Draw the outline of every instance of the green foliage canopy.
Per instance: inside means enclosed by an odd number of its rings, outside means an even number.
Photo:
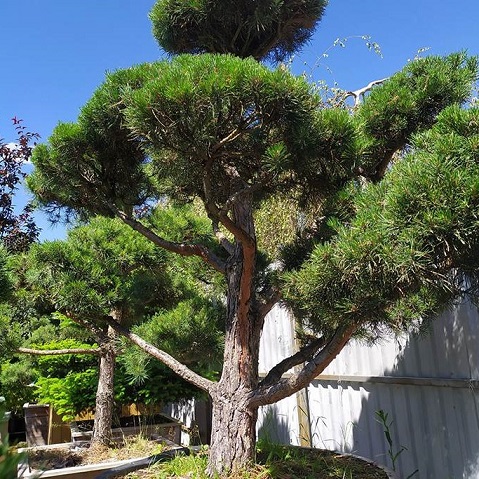
[[[117,208],[129,214],[135,206],[145,206],[150,198],[162,199],[165,195],[179,199],[201,198],[206,204],[208,214],[213,215],[247,184],[263,197],[270,192],[291,190],[299,193],[303,202],[312,197],[324,196],[358,174],[378,180],[394,153],[406,146],[412,134],[433,124],[437,113],[447,105],[465,101],[476,74],[476,61],[460,53],[443,58],[433,57],[412,62],[373,92],[352,116],[346,108],[327,109],[323,107],[307,82],[281,69],[272,71],[251,59],[244,60],[226,55],[183,55],[170,61],[142,65],[111,74],[83,109],[76,124],[60,124],[55,130],[48,145],[41,145],[34,150],[33,161],[37,167],[29,179],[29,185],[43,205],[72,209],[76,211],[114,215]]]
[[[70,313],[84,320],[90,320],[94,323],[114,310],[121,311],[125,319],[131,321],[142,317],[148,308],[148,304],[169,303],[165,294],[168,290],[168,284],[164,270],[164,254],[144,238],[124,225],[118,220],[98,217],[88,225],[69,230],[67,241],[59,241],[47,242],[33,247],[28,258],[30,263],[27,278],[32,290],[41,295],[46,295],[58,311]]]
[[[394,154],[411,145],[414,135],[431,127],[444,107],[465,102],[477,74],[477,61],[460,52],[446,57],[432,57],[416,60],[378,87],[352,113],[346,108],[325,108],[305,80],[280,69],[272,71],[251,59],[241,59],[226,55],[182,55],[172,60],[139,66],[111,74],[86,105],[73,129],[99,135],[104,143],[113,144],[118,137],[136,153],[128,158],[100,145],[84,150],[61,124],[55,131],[49,144],[35,149],[33,160],[37,167],[29,183],[41,201],[98,213],[104,210],[111,214],[126,204],[107,189],[97,188],[95,197],[78,197],[76,184],[90,174],[91,187],[112,182],[110,164],[125,164],[119,171],[134,171],[141,178],[139,191],[127,186],[136,206],[146,205],[143,185],[148,185],[149,197],[162,198],[166,195],[181,200],[202,199],[210,218],[217,220],[233,198],[249,185],[261,201],[276,194],[290,195],[305,206],[329,195],[346,187],[346,203],[334,201],[332,217],[337,216],[341,204],[348,204],[346,217],[341,213],[344,226],[337,228],[332,220],[320,227],[326,242],[312,257],[319,257],[331,247],[329,240],[335,236],[341,256],[355,250],[360,239],[353,222],[348,236],[351,218],[363,222],[358,203],[383,204],[380,198],[360,199],[376,189],[371,185],[350,203],[360,190],[354,180],[359,174],[376,182],[384,176]],[[327,289],[320,293],[319,284],[313,285],[305,277],[318,277],[306,268],[289,288],[291,301],[297,304],[304,300],[301,310],[316,311],[322,318],[324,329],[336,324],[339,313],[346,313],[363,320],[371,313],[368,323],[392,322],[391,316],[403,317],[417,316],[419,304],[424,312],[439,300],[421,281],[401,283],[388,269],[403,270],[409,249],[418,253],[408,260],[418,269],[424,260],[423,243],[411,247],[411,241],[391,249],[398,255],[380,262],[389,265],[382,274],[362,275],[362,266],[342,260],[335,266],[327,252],[320,271]],[[371,235],[360,248],[375,244],[395,245],[376,220],[359,226]],[[411,181],[399,176],[402,166],[389,180],[379,183],[378,191],[394,190],[390,184]],[[410,291],[417,306],[399,303],[400,292]],[[392,294],[396,305],[402,304],[404,314],[398,312],[389,299]],[[54,189],[65,176],[71,182]],[[367,293],[368,288],[378,288],[382,293]],[[72,156],[81,159],[83,166],[71,161]],[[368,268],[377,272],[376,260]],[[349,274],[362,280],[346,280]],[[150,223],[154,230],[162,221]],[[322,199],[323,211],[329,206]],[[431,222],[438,217],[431,212]],[[381,219],[386,213],[377,213]]]
[[[253,57],[257,60],[268,59],[277,62],[298,51],[311,37],[317,24],[323,15],[327,0],[264,0],[260,2],[253,0],[161,0],[156,2],[149,14],[153,24],[153,33],[161,47],[170,54],[193,53],[229,53],[241,58]]]
[[[436,314],[465,288],[462,274],[477,275],[479,208],[479,112],[477,108],[468,109],[452,106],[442,112],[433,128],[415,136],[409,153],[377,184],[370,184],[359,192],[354,199],[355,216],[346,224],[331,223],[336,230],[334,238],[315,247],[308,262],[287,276],[287,295],[299,315],[305,319],[308,326],[321,334],[337,327],[339,320],[355,322],[374,332],[381,325],[401,329]]]
[[[190,198],[195,195],[205,199],[204,187],[220,205],[242,186],[231,184],[232,176],[239,176],[242,181],[257,184],[258,189],[284,182],[285,176],[301,158],[312,154],[311,143],[318,135],[312,127],[319,100],[304,79],[295,77],[283,70],[272,71],[250,59],[244,60],[226,55],[184,55],[169,61],[143,65],[111,74],[83,109],[77,124],[60,124],[55,130],[48,145],[41,145],[35,150],[33,161],[37,167],[29,179],[29,185],[43,204],[111,215],[113,206],[129,213],[134,206],[143,205],[150,193],[157,197]],[[130,147],[130,154],[120,155],[111,146],[123,139]],[[65,178],[60,191],[53,186],[61,176]],[[90,141],[90,136],[101,136],[101,142]],[[202,183],[207,174],[211,177],[209,186]],[[287,154],[280,153],[286,146]]]
[[[464,52],[452,54],[443,58],[434,56],[418,59],[409,63],[399,72],[386,81],[382,87],[373,89],[356,113],[360,130],[361,154],[362,160],[359,166],[362,174],[376,181],[381,179],[394,153],[400,150],[407,145],[413,133],[429,128],[435,123],[438,114],[449,105],[462,104],[468,99],[472,85],[477,78],[477,57],[469,57]]]

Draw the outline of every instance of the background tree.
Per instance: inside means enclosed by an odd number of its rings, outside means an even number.
[[[38,238],[39,231],[32,218],[32,205],[27,205],[19,214],[15,209],[14,196],[20,184],[26,175],[22,169],[31,156],[32,148],[31,143],[38,139],[38,134],[29,132],[19,119],[13,117],[12,121],[17,135],[16,141],[9,143],[0,137],[0,301],[5,301],[11,292],[11,281],[8,264],[9,253],[23,251]],[[5,311],[0,308],[0,357],[7,354],[15,346],[11,343],[10,324],[5,315]]]
[[[278,28],[283,21],[270,21],[274,6],[265,11],[256,3],[158,1],[151,14],[159,42],[169,51],[203,53],[181,55],[168,61],[141,65],[111,74],[82,110],[77,123],[58,125],[47,144],[39,146],[34,153],[35,172],[28,183],[41,202],[53,212],[59,208],[81,215],[116,216],[162,248],[185,257],[198,257],[224,277],[227,284],[223,368],[218,382],[201,376],[163,350],[110,319],[109,325],[210,395],[214,407],[209,472],[225,474],[254,460],[257,409],[299,391],[324,370],[353,336],[405,325],[436,312],[461,289],[448,275],[474,252],[476,176],[469,164],[477,160],[477,123],[471,119],[478,113],[453,107],[466,101],[477,75],[476,61],[460,54],[416,60],[378,86],[352,111],[344,105],[328,108],[303,77],[295,77],[283,68],[269,69],[254,59],[281,57],[275,49],[289,53],[298,49],[321,17],[324,2],[311,2],[313,17],[290,27],[298,31],[297,42],[289,42],[291,30]],[[286,297],[294,307],[308,332],[298,353],[280,362],[261,380],[258,375],[259,341],[265,317],[275,303]],[[213,248],[192,230],[179,241],[158,230],[162,215],[154,222],[133,212],[165,198],[181,201],[201,200],[222,251]],[[286,198],[297,218],[308,218],[307,228],[298,228],[298,242],[283,246],[286,275],[271,266],[274,259],[262,253],[256,232],[256,217],[266,201]],[[424,164],[422,186],[437,180],[436,195],[419,194],[430,213],[418,225],[414,241],[400,229],[411,222],[412,213],[397,207],[418,182],[412,163]],[[201,13],[215,7],[242,13],[230,18],[225,12],[224,25],[212,42],[213,20],[205,14],[189,29],[194,7]],[[250,29],[253,16],[272,39],[265,50],[244,36],[238,54],[236,40]],[[447,121],[470,126],[444,142],[419,140],[433,133],[439,117],[438,129]],[[455,182],[446,183],[427,160],[433,156],[440,163],[449,161],[452,154],[459,167]],[[301,16],[303,2],[288,1],[273,5],[293,18]],[[468,217],[446,222],[447,213],[468,204],[473,208]],[[189,27],[163,33],[166,24],[177,25],[176,18]],[[447,199],[437,199],[442,186],[451,188]],[[387,197],[393,181],[397,195],[396,203]],[[433,198],[444,206],[443,214],[436,214]],[[281,375],[297,365],[294,373],[285,380]],[[440,228],[446,228],[447,235],[437,236]],[[393,224],[392,233],[384,233]]]
[[[0,246],[0,300],[4,300],[8,298],[11,292],[12,287],[8,269],[7,264],[8,258],[8,254],[4,248]]]
[[[111,439],[111,428],[115,394],[116,358],[122,350],[115,332],[103,321],[104,316],[110,314],[127,327],[147,319],[160,308],[171,309],[179,300],[188,298],[186,290],[177,295],[168,277],[165,255],[144,238],[118,221],[98,218],[87,225],[70,230],[67,241],[46,242],[33,247],[27,256],[19,260],[22,273],[17,280],[24,284],[23,292],[17,291],[17,300],[21,303],[23,297],[37,305],[38,311],[49,309],[54,312],[63,341],[52,341],[55,335],[47,329],[52,327],[51,320],[43,326],[41,336],[36,332],[27,338],[34,346],[17,348],[20,353],[38,356],[36,360],[23,361],[36,365],[36,397],[52,403],[62,415],[71,416],[81,410],[92,406],[92,399],[88,392],[96,382],[95,418],[93,443],[108,443]],[[168,394],[157,394],[156,402],[180,400],[179,395],[192,395],[194,390],[183,385],[172,375],[150,365],[149,372],[154,374],[152,381],[171,381]],[[124,359],[121,363],[122,392],[118,381],[116,385],[116,398],[130,401],[141,399],[138,388],[128,387]],[[208,311],[208,302],[194,294],[199,313]],[[86,329],[88,333],[83,342],[67,338],[81,338],[73,325]],[[214,357],[213,343],[207,354],[199,355],[206,363],[207,356]],[[214,343],[215,330],[202,333]],[[98,369],[95,360],[84,358],[86,354],[100,359]],[[201,324],[196,321],[196,334],[202,334]],[[37,331],[43,320],[39,320],[33,329]],[[13,369],[18,372],[20,365],[16,363]],[[191,364],[196,364],[195,358],[191,358]],[[149,371],[143,371],[144,379]],[[35,373],[30,368],[30,377]],[[163,334],[169,330],[163,327]],[[21,308],[17,307],[17,317]],[[66,355],[63,359],[57,355]]]
[[[15,210],[13,200],[16,191],[20,183],[26,176],[22,169],[25,163],[30,159],[32,148],[31,143],[38,139],[38,134],[29,132],[20,119],[14,118],[12,120],[18,137],[14,143],[6,143],[4,139],[0,139],[0,239],[3,245],[10,251],[23,251],[33,242],[37,239],[39,231],[35,224],[31,215],[33,206],[27,204],[19,214]]]

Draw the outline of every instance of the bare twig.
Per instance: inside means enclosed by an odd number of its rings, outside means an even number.
[[[222,147],[226,144],[232,141],[233,141],[241,135],[242,131],[242,129],[238,127],[231,131],[227,136],[222,139],[217,143],[211,147],[211,154],[215,153]]]
[[[389,78],[385,78],[383,79],[371,81],[367,86],[361,88],[354,91],[350,91],[346,92],[346,94],[345,99],[351,96],[354,98],[354,107],[355,107],[359,106],[361,102],[364,98],[364,95],[369,91],[375,86],[383,83]]]

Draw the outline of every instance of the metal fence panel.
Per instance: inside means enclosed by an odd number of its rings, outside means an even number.
[[[258,438],[266,440],[275,443],[298,445],[301,443],[300,439],[298,415],[298,405],[295,395],[273,404],[260,408],[258,416]]]
[[[477,389],[479,382],[479,315],[474,307],[465,302],[458,305],[435,321],[430,333],[422,337],[392,338],[372,346],[355,343],[348,345],[316,381],[307,388],[312,445],[318,447],[356,453],[373,459],[390,467],[394,465],[404,479],[416,470],[415,479],[440,479],[479,478],[479,401]],[[294,337],[291,319],[286,312],[276,310],[269,315],[262,341],[260,372],[264,373],[281,359],[293,351]],[[275,435],[284,442],[298,443],[297,407],[292,397],[261,413],[260,427],[263,434]],[[388,414],[393,444],[389,447],[382,426],[376,420],[376,412],[382,409]],[[265,420],[269,415],[279,417],[280,421]],[[392,464],[391,457],[404,448]],[[280,432],[272,432],[274,426],[279,424]],[[286,434],[286,423],[291,429],[291,434]]]
[[[305,443],[305,429],[300,427],[306,417],[309,422],[308,441],[315,447],[355,453],[392,467],[393,463],[390,456],[398,454],[394,464],[401,477],[406,478],[417,470],[414,479],[479,479],[479,313],[469,303],[461,303],[435,322],[430,333],[423,337],[392,338],[372,346],[355,343],[348,345],[323,373],[302,394],[307,396],[306,406],[296,395],[259,410],[258,435],[273,441],[297,445]],[[268,316],[261,341],[260,372],[265,375],[271,367],[294,351],[294,328],[288,311],[277,307]],[[187,424],[195,420],[190,405],[183,404],[171,409],[170,414],[180,418]],[[376,421],[376,413],[379,409],[387,412],[392,440],[392,447],[387,442],[382,425]]]
[[[294,344],[294,328],[291,316],[285,308],[281,308],[279,305],[275,305],[265,319],[265,325],[260,344],[260,352],[259,365],[261,373],[266,373],[279,362],[290,355]]]

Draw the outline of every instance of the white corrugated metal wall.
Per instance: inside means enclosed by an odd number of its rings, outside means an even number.
[[[417,470],[414,479],[472,479],[479,478],[479,403],[478,393],[479,379],[479,316],[477,310],[467,303],[461,303],[436,321],[430,334],[423,337],[393,338],[370,347],[356,343],[347,346],[320,377],[307,388],[308,407],[295,396],[261,410],[258,433],[286,443],[307,444],[309,440],[313,446],[358,454],[392,467],[382,426],[376,421],[376,411],[381,409],[388,413],[392,426],[393,454],[404,448],[395,461],[396,469],[404,479]],[[291,320],[285,311],[277,308],[268,317],[261,345],[261,372],[265,372],[294,349],[294,335]],[[304,420],[309,420],[310,432],[304,426]]]

